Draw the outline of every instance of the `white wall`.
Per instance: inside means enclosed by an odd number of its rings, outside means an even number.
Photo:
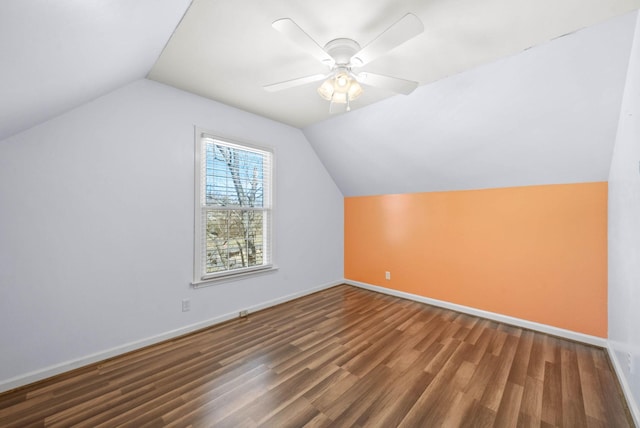
[[[619,126],[611,166],[609,180],[609,311],[609,339],[618,373],[622,375],[623,384],[627,391],[633,398],[629,400],[636,419],[636,423],[640,425],[640,224],[640,15],[638,15],[620,116]],[[630,371],[627,360],[627,353],[631,354],[633,371]]]
[[[0,366],[0,391],[114,353],[197,326],[210,320],[333,284],[343,277],[343,224],[342,195],[299,130],[148,80],[139,80],[70,112],[0,142]],[[275,237],[277,272],[196,290],[190,287],[193,261],[194,124],[213,132],[276,148]],[[181,313],[181,299],[191,298],[191,312]]]

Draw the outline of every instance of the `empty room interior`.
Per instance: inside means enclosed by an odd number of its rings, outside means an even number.
[[[0,426],[175,426],[640,427],[640,0],[538,2],[533,0],[429,1],[160,0],[70,1],[2,0],[0,10]]]

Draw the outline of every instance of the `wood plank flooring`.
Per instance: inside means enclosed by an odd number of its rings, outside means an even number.
[[[591,427],[630,427],[634,426],[604,350],[499,323],[364,290],[342,285],[183,337],[156,345],[0,395],[0,427],[48,426],[128,427],[258,427]]]

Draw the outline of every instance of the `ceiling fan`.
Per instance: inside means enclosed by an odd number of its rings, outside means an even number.
[[[347,38],[339,38],[329,41],[323,48],[319,45],[290,18],[285,18],[274,21],[272,26],[298,46],[326,65],[329,69],[328,73],[311,75],[264,86],[265,90],[272,92],[283,90],[325,79],[318,89],[319,96],[331,102],[330,107],[335,103],[346,104],[346,110],[350,111],[350,103],[362,94],[361,84],[381,88],[406,95],[410,93],[418,86],[418,82],[403,79],[364,71],[358,72],[354,71],[418,35],[424,31],[424,27],[419,18],[409,12],[389,27],[372,41],[362,48],[355,40]]]

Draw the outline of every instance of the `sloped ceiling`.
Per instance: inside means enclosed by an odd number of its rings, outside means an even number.
[[[271,28],[272,21],[285,17],[291,18],[321,46],[337,37],[349,37],[365,45],[409,11],[421,18],[425,32],[367,65],[364,70],[415,80],[424,85],[517,52],[630,11],[640,7],[640,0],[402,0],[349,0],[300,1],[296,0],[237,0],[231,1],[195,0],[161,56],[149,74],[150,78],[299,128],[329,118],[329,104],[316,94],[317,82],[275,93],[265,92],[264,85],[328,71],[322,64]],[[387,91],[366,87],[363,95],[351,105],[357,109],[394,95]]]
[[[396,96],[367,107],[306,127],[303,131],[345,196],[488,188],[541,184],[607,181],[636,18],[633,12],[538,46],[529,50],[419,88],[408,97]]]
[[[484,0],[407,0],[303,2],[292,0],[135,0],[1,0],[0,5],[0,141],[144,76],[302,129],[345,195],[460,189],[565,182],[606,180],[617,121],[633,26],[629,13],[640,7],[640,0]],[[330,117],[327,103],[317,95],[315,83],[275,94],[264,91],[262,85],[317,72],[320,64],[286,40],[270,26],[273,20],[290,16],[321,44],[336,37],[351,37],[365,44],[407,12],[416,13],[425,25],[425,33],[366,66],[371,71],[416,79],[423,85],[406,97],[369,88],[353,105],[354,112]]]
[[[190,0],[103,0],[89,1],[67,0],[1,0],[0,5],[0,140],[53,117],[137,79],[144,78],[157,59],[190,3]]]

